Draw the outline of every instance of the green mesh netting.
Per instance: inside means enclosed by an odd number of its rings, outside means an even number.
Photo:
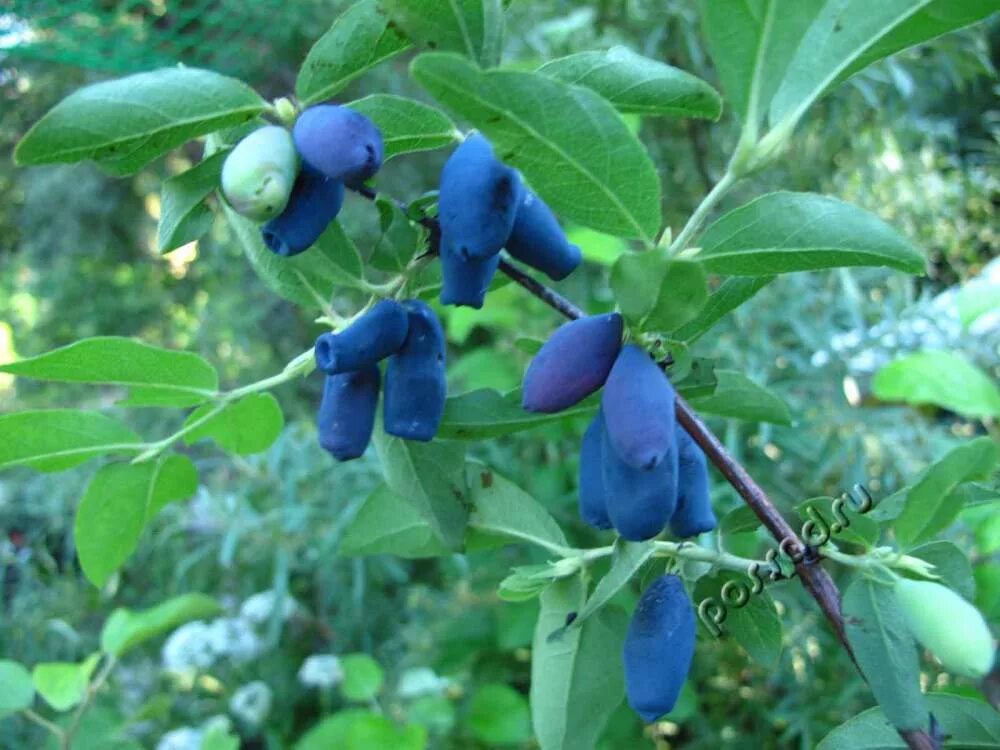
[[[0,6],[0,53],[58,62],[75,66],[124,73],[179,63],[210,68],[234,75],[242,75],[259,68],[282,29],[287,28],[286,17],[295,7],[295,2],[287,0],[8,0]]]

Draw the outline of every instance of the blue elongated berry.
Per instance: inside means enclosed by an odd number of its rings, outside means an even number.
[[[671,533],[680,538],[687,538],[713,530],[718,525],[711,503],[707,464],[705,455],[683,427],[677,423],[676,430],[678,450],[678,486],[677,505],[670,520]]]
[[[664,458],[654,466],[643,469],[634,467],[622,460],[613,445],[605,428],[601,457],[607,511],[610,521],[621,537],[630,541],[643,541],[659,535],[666,527],[676,507],[678,466],[676,449],[669,451]]]
[[[674,575],[664,575],[652,582],[643,593],[630,621],[623,649],[627,701],[648,724],[673,709],[688,675],[694,651],[696,626],[694,609],[680,579]]]
[[[505,247],[513,257],[543,272],[555,281],[563,279],[579,266],[582,260],[582,254],[579,247],[568,242],[565,234],[551,210],[538,196],[524,188],[512,230]]]
[[[595,529],[604,530],[611,528],[612,524],[608,514],[606,494],[604,484],[602,453],[602,444],[604,428],[602,415],[599,411],[587,428],[583,437],[579,459],[579,509],[582,520]]]
[[[310,248],[339,213],[344,198],[344,187],[341,182],[329,178],[304,163],[295,182],[287,207],[280,215],[264,224],[262,228],[263,240],[269,249],[280,256],[288,257],[296,255]]]
[[[522,398],[523,408],[532,412],[555,413],[572,406],[600,388],[605,382],[619,354],[623,325],[621,316],[617,312],[580,319],[566,323],[557,329],[532,360],[525,375]]]
[[[410,300],[403,303],[408,313],[408,332],[402,347],[388,359],[384,399],[384,429],[389,434],[410,440],[429,441],[435,436],[443,413],[446,394],[444,333],[436,314],[421,300]]]
[[[442,304],[472,307],[478,309],[483,306],[486,294],[500,261],[499,254],[480,259],[476,258],[464,258],[450,252],[441,252],[440,261],[442,276],[442,285],[439,299]]]
[[[624,462],[635,468],[653,468],[666,457],[676,442],[675,394],[669,380],[643,349],[630,343],[622,348],[608,376],[602,398],[607,433],[618,454]]]
[[[294,125],[292,133],[295,145],[305,162],[328,177],[342,182],[351,187],[358,187],[377,172],[381,166],[384,155],[384,144],[380,130],[369,118],[347,107],[326,104],[309,107],[300,114]]]
[[[317,418],[320,445],[339,460],[346,461],[360,457],[365,452],[373,431],[380,381],[380,373],[377,365],[370,365],[361,369],[326,377],[323,396]]]
[[[335,374],[359,369],[375,364],[399,350],[406,338],[408,327],[408,317],[406,309],[395,300],[382,300],[340,333],[325,333],[318,338],[314,348],[317,367],[328,374]]]
[[[441,242],[442,254],[453,254],[463,258],[484,259],[499,252],[509,238],[513,226],[522,187],[520,177],[515,169],[505,166],[495,158],[492,147],[484,136],[477,134],[469,137],[452,153],[442,170],[438,206],[438,216],[442,235]]]
[[[225,159],[220,179],[222,191],[230,205],[239,213],[256,221],[265,221],[281,214],[288,202],[299,168],[299,158],[289,133],[282,127],[272,125],[259,128],[241,140]]]

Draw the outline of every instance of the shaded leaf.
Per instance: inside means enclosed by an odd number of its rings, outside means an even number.
[[[716,369],[715,373],[718,382],[715,392],[708,396],[691,398],[691,404],[696,410],[721,416],[749,421],[788,425],[792,422],[791,414],[784,401],[767,389],[757,384],[737,371]]]
[[[461,444],[444,442],[420,443],[387,435],[378,424],[373,438],[382,466],[387,486],[400,497],[410,503],[420,516],[429,524],[438,540],[449,549],[456,549],[462,542],[468,517],[468,491],[465,478],[465,449]]]
[[[533,641],[530,703],[533,726],[542,750],[575,750],[594,747],[610,717],[624,697],[624,671],[621,655],[628,623],[626,614],[616,607],[605,607],[580,627],[568,629],[558,639],[549,637],[565,624],[568,616],[582,606],[584,592],[579,579],[574,577],[554,582],[541,596],[541,608]]]
[[[589,398],[559,414],[546,414],[526,412],[521,406],[519,391],[505,396],[492,389],[480,389],[448,398],[438,436],[443,438],[476,441],[514,433],[593,412],[597,407],[599,399]]]
[[[519,693],[507,685],[498,683],[488,683],[478,687],[472,696],[466,721],[473,736],[479,740],[494,745],[507,745],[524,743],[531,738],[531,723],[529,706],[526,699]]]
[[[897,604],[892,588],[867,578],[857,578],[843,596],[843,610],[846,633],[858,663],[878,702],[893,725],[902,730],[923,729],[927,724],[927,709],[920,688],[918,650]]]
[[[349,7],[334,20],[331,26],[311,48],[299,71],[295,86],[296,95],[306,105],[313,104],[331,97],[368,70],[408,49],[411,45],[404,35],[388,19],[375,0],[361,0]]]
[[[669,332],[681,326],[696,316],[708,298],[706,274],[700,263],[687,260],[671,260],[659,249],[640,253],[628,253],[620,256],[612,269],[611,285],[623,314],[633,322],[641,324],[644,329]]]
[[[201,237],[209,231],[214,219],[214,213],[204,202],[220,184],[223,164],[229,151],[220,151],[208,157],[190,169],[163,182],[161,189],[160,217],[158,224],[158,247],[161,253],[166,253]]]
[[[918,546],[906,554],[929,562],[935,566],[934,574],[939,576],[942,584],[954,590],[964,598],[970,600],[975,598],[976,588],[971,564],[968,557],[958,546],[951,542],[942,540],[937,540]]]
[[[294,745],[294,750],[385,750],[426,750],[427,733],[424,727],[414,725],[399,727],[383,715],[362,709],[348,709],[339,711],[316,724]]]
[[[722,99],[714,89],[702,80],[684,71],[638,54],[623,46],[618,46],[605,51],[582,52],[548,62],[539,68],[540,72],[570,84],[582,85],[593,90],[612,103],[620,112],[647,115],[665,115],[681,117],[695,117],[717,120],[722,113]]]
[[[26,668],[17,662],[9,660],[0,660],[0,685],[4,685],[4,689],[0,691],[0,718],[20,711],[31,706],[34,698],[34,690],[31,675]]]
[[[567,541],[560,527],[541,504],[521,489],[482,463],[469,462],[466,468],[467,481],[473,510],[469,520],[470,531],[478,532],[466,540],[469,550],[489,548],[513,542],[525,542],[553,546],[567,546]]]
[[[384,673],[380,665],[372,658],[366,654],[360,653],[346,654],[340,658],[340,665],[343,671],[343,679],[339,686],[342,694],[348,700],[356,702],[368,702],[374,699],[378,694],[384,681]]]
[[[451,0],[444,2],[437,0],[381,0],[392,18],[409,37],[423,46],[434,50],[458,52],[488,67],[496,66],[499,62],[503,35],[503,8],[500,0]]]
[[[765,276],[755,277],[730,277],[725,279],[718,289],[711,293],[706,302],[695,317],[673,333],[674,338],[690,343],[698,339],[725,316],[753,297],[764,287],[771,283],[774,277]]]
[[[700,602],[711,597],[717,601],[726,603],[727,613],[723,626],[725,634],[734,638],[753,660],[768,668],[775,668],[780,656],[782,644],[782,628],[773,599],[767,591],[753,592],[751,587],[754,582],[745,575],[724,571],[708,577],[700,578],[695,589],[694,602]],[[737,606],[735,594],[746,597],[744,606]],[[729,596],[721,592],[730,590],[735,592]]]
[[[390,554],[399,557],[415,559],[440,556],[449,553],[448,549],[438,540],[429,522],[422,517],[412,505],[398,496],[384,485],[380,485],[368,497],[343,532],[339,547],[340,554],[349,555]]]
[[[643,567],[652,557],[655,551],[655,546],[652,541],[644,542],[627,542],[619,537],[615,542],[609,570],[598,582],[593,592],[578,613],[572,627],[584,624],[587,619],[607,604]]]

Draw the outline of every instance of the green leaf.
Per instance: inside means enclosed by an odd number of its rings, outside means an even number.
[[[340,553],[347,556],[386,554],[412,559],[435,557],[448,554],[449,550],[438,540],[431,526],[410,503],[400,497],[384,485],[380,485],[368,497],[345,529],[339,545]]]
[[[498,597],[502,600],[509,602],[523,602],[534,599],[555,580],[560,577],[555,567],[550,564],[516,566],[510,575],[501,581],[498,587]]]
[[[892,588],[869,579],[859,577],[850,585],[843,598],[843,610],[846,632],[858,664],[879,704],[894,726],[903,730],[925,729],[927,723],[927,712],[919,681],[920,673],[917,647],[898,608]]]
[[[581,627],[568,629],[559,638],[549,638],[565,624],[568,616],[580,608],[584,592],[578,577],[556,581],[542,594],[540,615],[536,626],[533,646],[530,701],[533,726],[542,750],[583,750],[594,747],[611,715],[621,702],[624,695],[624,671],[621,655],[628,623],[626,614],[616,607],[605,607]]]
[[[528,703],[522,695],[505,684],[488,683],[478,687],[470,702],[466,723],[473,736],[480,741],[492,745],[519,745],[531,739],[531,721]]]
[[[100,455],[118,453],[139,453],[145,446],[140,436],[117,421],[97,412],[67,409],[51,409],[0,415],[0,433],[5,437],[0,443],[0,469],[24,464],[39,471],[54,472],[71,468]]]
[[[787,67],[787,72],[771,103],[770,120],[773,125],[784,119],[796,122],[808,107],[836,83],[875,61],[895,52],[984,17],[996,9],[996,5],[979,0],[970,3],[965,0],[883,0],[874,6],[864,0],[833,0],[824,4],[802,36],[799,46]]]
[[[980,748],[985,749],[1000,746],[1000,714],[985,702],[952,695],[932,693],[924,697],[928,708],[938,721],[943,735],[948,738],[944,747],[963,748]],[[853,717],[829,733],[817,746],[817,750],[904,750],[908,747],[889,722],[882,708],[875,707]]]
[[[4,689],[0,691],[0,718],[20,711],[31,706],[34,698],[34,689],[31,676],[27,669],[17,662],[8,660],[0,660],[0,685],[4,685]]]
[[[370,118],[381,130],[385,147],[384,162],[401,154],[442,148],[460,139],[461,135],[450,118],[439,110],[416,100],[388,94],[374,94],[349,103],[348,107]]]
[[[711,576],[699,578],[693,598],[697,602],[710,598],[728,603],[731,598],[722,594],[723,589],[744,592],[747,596],[746,604],[742,607],[727,603],[727,615],[724,623],[725,633],[734,638],[753,660],[770,670],[776,667],[780,656],[782,644],[782,626],[776,611],[773,598],[765,590],[755,594],[750,590],[750,582],[746,575],[725,571]]]
[[[210,618],[219,615],[222,611],[221,605],[214,599],[204,594],[190,593],[172,598],[154,607],[139,611],[123,608],[115,609],[106,621],[101,633],[101,648],[105,653],[120,657],[138,646],[191,621]]]
[[[280,257],[268,249],[261,236],[260,228],[224,204],[223,210],[253,269],[274,292],[304,308],[323,310],[329,303],[336,288],[340,286],[362,288],[363,266],[357,248],[335,220],[312,248],[291,258]]]
[[[566,547],[567,541],[561,529],[545,508],[524,491],[485,465],[469,461],[466,471],[471,503],[473,510],[469,520],[470,531],[477,532],[467,540],[468,549],[472,550],[489,548],[513,542],[526,542],[547,546]]]
[[[472,123],[491,139],[501,160],[521,170],[532,187],[555,212],[565,218],[609,234],[651,240],[660,228],[660,187],[655,169],[643,146],[610,104],[587,88],[571,86],[539,73],[480,70],[455,54],[424,53],[411,63],[411,73],[434,97]]]
[[[346,9],[309,51],[297,77],[295,88],[297,97],[307,106],[330,98],[368,70],[408,49],[411,44],[379,7],[376,0],[361,0]]]
[[[1000,281],[992,281],[983,278],[976,279],[962,287],[956,295],[956,302],[962,324],[967,328],[982,316],[1000,308]]]
[[[82,663],[50,662],[37,664],[32,671],[32,680],[36,691],[53,709],[59,712],[67,711],[80,703],[84,696],[91,676],[100,659],[100,654],[94,654]]]
[[[448,549],[456,549],[461,545],[468,519],[468,492],[465,476],[465,448],[462,444],[446,442],[419,443],[387,435],[378,424],[374,436],[374,442],[382,465],[387,486],[401,498],[407,501],[430,526],[436,538]]]
[[[152,160],[194,138],[251,120],[267,108],[267,104],[256,92],[238,80],[197,68],[176,67],[141,73],[91,85],[76,91],[58,104],[31,128],[15,149],[15,161],[22,166],[90,159],[105,161],[118,173],[134,172]]]
[[[673,332],[673,337],[681,341],[692,343],[713,327],[718,321],[756,295],[761,289],[770,284],[774,277],[766,276],[756,277],[729,277],[711,294],[697,316],[679,329]]]
[[[818,497],[809,499],[797,505],[796,510],[804,522],[811,522],[815,525],[811,533],[805,534],[807,543],[817,547],[823,544],[822,536],[828,535],[833,539],[840,540],[870,548],[877,543],[881,529],[876,521],[853,511],[850,502],[841,501],[838,512],[834,513],[833,504],[838,501],[831,497]]]
[[[231,727],[228,719],[214,719],[203,735],[198,750],[240,750],[241,742],[240,738]]]
[[[408,704],[406,712],[408,721],[426,728],[431,733],[437,735],[446,735],[453,729],[456,719],[454,706],[448,698],[442,695],[422,695]]]
[[[916,274],[923,274],[925,261],[922,253],[894,229],[877,217],[856,207],[833,198],[807,193],[778,192],[763,196],[723,216],[707,229],[701,239],[702,250],[696,257],[710,271],[728,275],[760,277],[784,273],[854,266],[882,266]]]
[[[940,582],[959,593],[964,599],[973,600],[975,596],[976,588],[971,564],[967,556],[958,546],[951,542],[942,540],[937,540],[919,546],[908,552],[909,556],[916,557],[931,563],[936,567],[934,573],[940,577]]]
[[[362,709],[349,709],[337,712],[312,727],[294,746],[294,750],[378,750],[426,750],[427,733],[424,727],[414,725],[399,727],[385,716]]]
[[[407,35],[424,47],[445,52],[458,52],[480,63],[485,67],[494,67],[499,63],[503,34],[503,8],[500,0],[451,0],[444,2],[437,0],[382,0],[382,4],[392,18]]]
[[[824,0],[799,0],[790,3],[779,0],[701,0],[701,26],[728,102],[746,123],[753,101],[755,111],[753,119],[755,126],[767,108],[784,75],[801,38]]]
[[[957,352],[933,350],[914,353],[895,360],[884,366],[873,379],[873,391],[879,399],[887,401],[901,401],[912,404],[932,404],[972,418],[1000,417],[1000,388],[992,378]]]
[[[718,382],[715,392],[708,396],[691,398],[691,404],[696,410],[725,417],[749,421],[788,425],[792,424],[792,416],[784,401],[767,389],[755,383],[737,371],[717,369],[715,372]]]
[[[284,417],[276,398],[269,393],[255,393],[229,404],[220,412],[214,413],[218,407],[213,404],[206,404],[193,411],[184,422],[185,427],[201,423],[185,436],[185,442],[190,445],[205,439],[214,439],[224,450],[240,455],[247,455],[263,451],[270,447],[280,434],[284,424]]]
[[[687,260],[671,260],[658,250],[620,255],[612,270],[611,285],[622,312],[631,321],[641,325],[642,329],[669,332],[681,326],[696,316],[708,298],[706,274],[700,263]]]
[[[1000,461],[1000,449],[990,437],[982,437],[970,441],[954,449],[926,470],[918,481],[907,492],[904,506],[893,527],[897,537],[903,546],[909,546],[929,539],[952,523],[962,508],[962,497],[955,492],[964,483],[987,477]]]
[[[376,661],[366,654],[360,653],[353,653],[341,657],[340,664],[343,671],[343,679],[340,685],[341,692],[347,700],[357,702],[369,702],[375,699],[379,692],[384,681],[384,673],[381,667]]]
[[[186,457],[175,456],[141,464],[114,463],[105,465],[94,475],[78,507],[74,528],[74,538],[80,563],[86,577],[97,587],[101,587],[135,550],[147,520],[167,503],[188,496],[196,489],[197,483],[192,481],[193,466]]]
[[[636,575],[651,558],[655,550],[654,542],[628,542],[618,537],[614,545],[610,568],[597,584],[593,592],[578,613],[572,625],[574,628],[584,623],[591,615],[600,610]]]
[[[520,432],[554,422],[558,422],[595,411],[600,400],[596,398],[590,398],[559,414],[537,414],[524,411],[520,402],[520,390],[504,396],[492,389],[479,389],[457,396],[449,397],[446,401],[445,409],[438,437],[449,439],[477,441]]]
[[[165,181],[161,189],[161,202],[158,226],[158,246],[161,253],[166,253],[201,237],[209,231],[214,219],[214,213],[204,202],[219,186],[223,163],[228,155],[228,151],[220,151],[210,156],[190,169]]]
[[[392,273],[404,272],[419,247],[425,247],[427,231],[422,227],[411,222],[403,212],[394,202],[380,198],[376,198],[376,207],[379,213],[381,234],[368,262],[377,269]]]
[[[127,338],[110,336],[85,339],[34,357],[0,365],[0,371],[19,376],[51,381],[119,385],[131,388],[147,401],[154,400],[161,405],[182,407],[198,404],[215,395],[218,388],[218,374],[209,363],[194,353],[164,349]]]
[[[761,526],[761,521],[749,506],[741,505],[726,514],[719,523],[719,532],[724,536],[746,532],[754,531]]]
[[[539,68],[540,72],[567,83],[584,86],[593,90],[612,103],[620,112],[637,114],[703,118],[717,120],[722,114],[722,99],[714,89],[702,80],[684,71],[638,54],[623,46],[617,46],[605,51],[582,52],[548,62]]]

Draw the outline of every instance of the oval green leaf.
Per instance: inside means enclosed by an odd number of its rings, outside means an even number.
[[[461,135],[448,116],[435,108],[412,99],[386,94],[374,94],[345,105],[368,117],[378,126],[382,134],[385,148],[384,161],[405,153],[437,149],[459,140]]]
[[[119,453],[139,453],[145,446],[140,436],[117,421],[100,413],[69,409],[54,409],[22,412],[0,416],[0,433],[5,437],[0,443],[0,469],[24,464],[40,471],[51,472],[69,469],[99,455]]]
[[[1000,417],[1000,388],[992,378],[958,352],[934,350],[910,354],[895,360],[884,366],[876,375],[873,382],[874,393],[880,399],[887,401],[900,401],[915,405],[932,404],[971,418]]]

